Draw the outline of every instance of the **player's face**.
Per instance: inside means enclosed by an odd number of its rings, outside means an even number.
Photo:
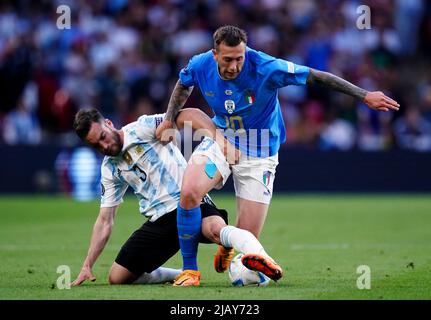
[[[111,121],[106,119],[104,122],[93,122],[89,131],[86,137],[85,141],[104,155],[110,156],[114,156],[118,155],[121,151],[123,145],[122,140],[120,135],[114,127]]]
[[[238,76],[242,69],[244,64],[245,58],[245,52],[246,46],[244,42],[242,42],[238,45],[234,47],[227,46],[222,42],[218,47],[218,49],[213,49],[213,54],[216,61],[218,65],[219,72],[221,77],[226,80],[233,80]]]

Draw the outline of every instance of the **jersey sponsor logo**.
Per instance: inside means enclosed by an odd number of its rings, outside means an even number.
[[[225,108],[229,114],[230,114],[234,113],[235,109],[235,102],[232,100],[226,100],[225,103]]]
[[[205,94],[206,96],[213,97],[215,96],[214,92],[210,91],[206,91]]]
[[[231,90],[225,90],[225,94],[228,95],[232,95],[233,93],[233,91]]]

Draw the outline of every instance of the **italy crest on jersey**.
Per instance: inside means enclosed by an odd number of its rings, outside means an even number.
[[[235,102],[232,100],[225,100],[225,108],[229,114],[232,114],[235,110]]]
[[[270,184],[271,172],[269,171],[265,171],[263,174],[263,182],[265,186],[268,186]]]

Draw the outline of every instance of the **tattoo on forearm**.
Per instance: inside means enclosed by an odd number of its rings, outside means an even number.
[[[311,84],[319,84],[324,86],[349,95],[361,100],[362,101],[364,100],[366,95],[367,95],[367,91],[341,78],[330,73],[320,71],[314,69],[310,69],[310,73],[306,83]]]
[[[189,97],[193,89],[193,86],[189,87],[186,87],[181,84],[178,80],[172,93],[168,104],[168,108],[166,112],[165,119],[173,122],[175,119],[179,111],[184,105]]]

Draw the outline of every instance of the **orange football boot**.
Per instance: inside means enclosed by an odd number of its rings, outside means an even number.
[[[228,249],[221,245],[219,245],[216,253],[214,257],[214,267],[217,273],[222,273],[228,269],[231,262],[234,256],[234,249],[232,248]]]
[[[244,254],[241,260],[244,266],[251,270],[258,271],[264,274],[268,277],[275,281],[279,280],[283,275],[283,270],[274,260],[269,257],[259,254]]]
[[[173,286],[199,286],[200,284],[201,275],[200,271],[194,270],[184,270],[183,272],[178,275],[175,279]]]

